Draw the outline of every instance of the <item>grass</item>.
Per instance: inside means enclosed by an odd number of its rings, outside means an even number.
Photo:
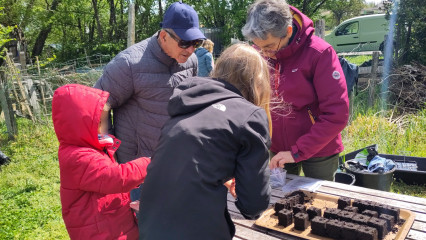
[[[0,239],[69,239],[62,219],[59,192],[59,172],[57,154],[58,143],[50,120],[43,124],[33,124],[30,120],[19,118],[18,123],[19,133],[15,141],[7,141],[6,127],[4,123],[0,121],[0,149],[11,158],[11,163],[0,168]],[[409,151],[411,156],[426,157],[426,109],[416,115],[408,115],[398,118],[377,114],[371,110],[365,110],[361,101],[356,99],[353,106],[358,110],[353,115],[351,122],[342,133],[345,149],[344,154],[374,143],[379,144],[379,153],[398,154],[402,151]],[[393,183],[391,190],[393,192],[426,198],[426,186],[411,186],[401,183]]]
[[[18,119],[18,123],[19,133],[15,141],[6,141],[7,137],[5,133],[6,129],[4,122],[0,122],[0,129],[2,133],[0,136],[0,148],[5,154],[11,158],[11,162],[7,166],[0,166],[0,239],[68,239],[68,235],[65,228],[62,218],[59,194],[59,172],[57,154],[58,143],[51,123],[34,125],[32,122],[25,119]]]
[[[349,62],[359,66],[365,62],[373,60],[372,59],[372,55],[359,55],[355,56],[345,56],[344,58],[349,61]],[[383,60],[384,59],[383,55],[380,55],[379,58],[379,60]]]
[[[358,66],[367,61],[369,61],[373,58],[372,57],[371,55],[360,55],[356,56],[345,56],[345,60],[346,59],[351,63],[358,65]]]
[[[358,95],[353,98],[352,104],[352,110],[348,126],[342,132],[343,141],[345,148],[343,154],[353,151],[372,144],[377,144],[379,153],[387,154],[426,157],[426,109],[419,111],[415,114],[410,114],[400,115],[392,110],[382,111],[381,106],[380,98],[377,98],[374,107],[368,107],[365,99],[368,99],[368,89],[363,90],[360,86]]]
[[[345,152],[350,152],[372,144],[377,144],[379,153],[384,153],[388,154],[414,156],[425,157],[426,155],[426,110],[417,115],[406,115],[393,120],[385,117],[374,115],[357,115],[350,125],[346,127],[342,133],[345,147]]]

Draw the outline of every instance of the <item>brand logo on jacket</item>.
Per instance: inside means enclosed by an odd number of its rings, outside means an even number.
[[[298,71],[298,68],[294,68],[296,69],[292,69],[292,71],[293,73]]]
[[[226,106],[222,104],[214,104],[211,106],[221,111],[225,112],[226,110]]]
[[[341,79],[340,78],[340,73],[338,71],[334,71],[332,74],[332,77],[337,80]]]

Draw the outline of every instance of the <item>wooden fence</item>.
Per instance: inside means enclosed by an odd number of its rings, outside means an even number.
[[[21,52],[19,56],[18,63],[15,63],[13,56],[9,53],[6,54],[5,63],[0,74],[0,94],[1,112],[3,112],[6,124],[9,139],[14,139],[17,133],[17,126],[15,116],[15,114],[27,117],[34,122],[40,121],[42,118],[42,111],[47,112],[46,106],[48,101],[52,99],[53,93],[52,89],[46,81],[41,79],[36,80],[27,74],[26,61],[24,52]]]

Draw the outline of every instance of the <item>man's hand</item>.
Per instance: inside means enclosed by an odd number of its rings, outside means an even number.
[[[295,161],[290,151],[282,151],[278,153],[271,159],[271,160],[269,165],[270,169],[278,168],[283,168],[286,163],[294,163]]]
[[[224,186],[228,188],[229,191],[234,198],[236,198],[235,183],[235,178],[232,179],[224,183]]]

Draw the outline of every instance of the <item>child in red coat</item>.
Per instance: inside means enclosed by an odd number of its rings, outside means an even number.
[[[60,172],[60,192],[63,218],[68,232],[71,239],[138,239],[138,231],[135,217],[129,205],[130,201],[129,191],[142,183],[146,175],[146,168],[150,162],[150,158],[139,158],[124,164],[118,164],[114,159],[114,154],[121,142],[112,135],[107,135],[109,106],[106,104],[109,93],[101,90],[76,84],[70,84],[60,87],[55,91],[52,104],[52,116],[54,127],[59,143],[58,153]]]

